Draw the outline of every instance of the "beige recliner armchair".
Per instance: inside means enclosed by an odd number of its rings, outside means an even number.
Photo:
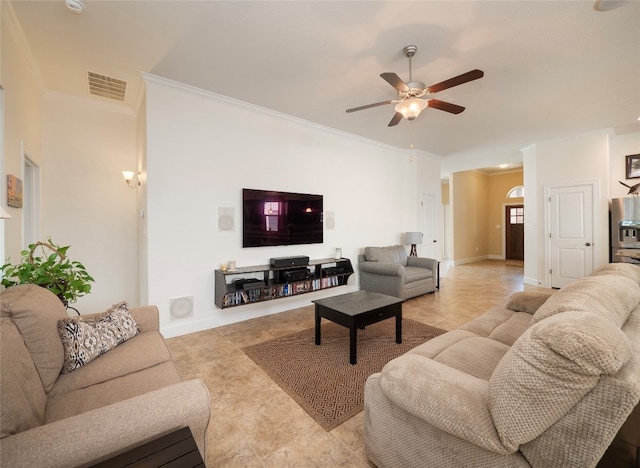
[[[433,292],[439,288],[439,264],[438,260],[428,258],[408,256],[404,246],[399,245],[384,247],[366,247],[364,255],[359,255],[358,260],[360,283],[360,289],[406,299]]]

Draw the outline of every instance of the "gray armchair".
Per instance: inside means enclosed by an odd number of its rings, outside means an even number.
[[[365,254],[358,255],[358,261],[360,284],[360,289],[406,299],[433,292],[439,288],[439,264],[438,260],[428,258],[408,256],[404,246],[397,245],[386,247],[365,247]]]

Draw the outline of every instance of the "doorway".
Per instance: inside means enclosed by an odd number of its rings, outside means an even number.
[[[524,260],[524,205],[507,205],[505,208],[505,259],[510,260]]]

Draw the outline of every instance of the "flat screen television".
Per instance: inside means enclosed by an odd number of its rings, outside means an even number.
[[[253,247],[323,243],[323,196],[319,195],[248,189],[243,189],[243,247]]]

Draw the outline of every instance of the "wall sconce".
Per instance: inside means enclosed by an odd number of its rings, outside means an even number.
[[[122,174],[125,181],[129,188],[135,188],[140,185],[139,177],[139,173],[135,173],[134,171],[122,171]]]
[[[0,219],[10,219],[11,217],[4,207],[0,206]]]

